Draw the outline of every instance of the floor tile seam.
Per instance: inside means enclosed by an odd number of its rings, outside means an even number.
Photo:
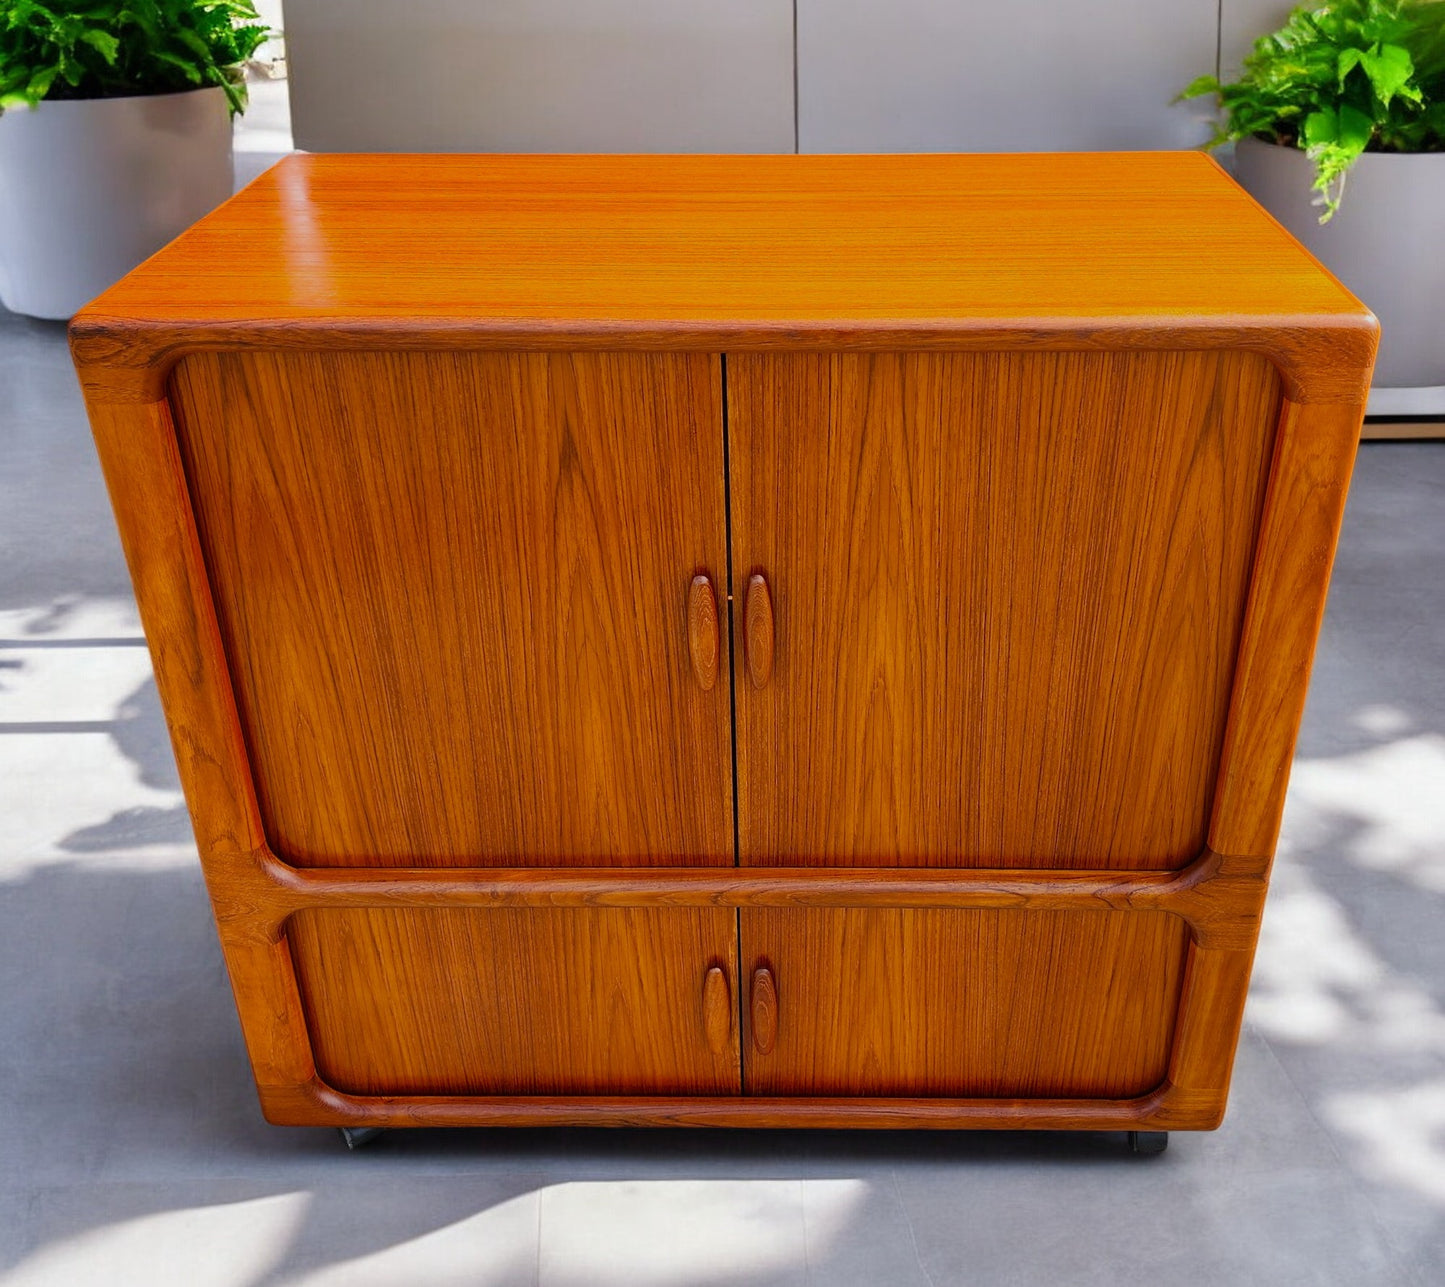
[[[935,1287],[934,1279],[923,1260],[917,1238],[915,1226],[902,1191],[897,1167],[889,1167],[889,1173],[897,1202],[905,1221],[916,1262],[929,1287]]]

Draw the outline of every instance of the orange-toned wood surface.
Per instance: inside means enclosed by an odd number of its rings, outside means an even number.
[[[759,1094],[1129,1099],[1152,1090],[1164,1080],[1186,953],[1187,927],[1175,917],[1144,912],[832,909],[747,909],[740,915],[743,970],[768,969],[777,1001],[765,1041],[745,1045],[746,1087]]]
[[[737,977],[735,916],[725,909],[315,910],[292,917],[287,932],[320,1075],[336,1089],[363,1095],[439,1095],[738,1094],[740,1052],[729,1028],[716,1049],[704,1003],[709,971],[719,968],[727,981]]]
[[[1250,606],[1240,647],[1236,683],[1210,829],[1210,846],[1224,853],[1272,855],[1278,837],[1290,767],[1303,712],[1310,671],[1364,411],[1362,403],[1314,406],[1287,403],[1282,416],[1266,510],[1255,560]]]
[[[638,347],[734,351],[744,347],[1247,348],[1265,351],[1282,366],[1289,395],[1300,401],[1361,399],[1374,345],[1374,323],[1364,309],[1205,155],[1179,152],[1130,154],[815,156],[414,156],[321,155],[289,157],[89,306],[73,323],[86,376],[122,396],[159,396],[147,373],[188,345]]]
[[[1139,354],[762,354],[730,356],[727,367],[735,596],[747,595],[746,628],[753,627],[752,577],[765,573],[771,593],[771,682],[737,685],[738,807],[742,863],[1137,868],[1183,867],[1204,846],[1279,405],[1279,387],[1270,364],[1253,355],[1208,352]],[[752,634],[733,651],[752,668]]]
[[[488,865],[493,863],[732,862],[731,750],[727,688],[701,688],[690,656],[689,603],[694,575],[726,571],[719,363],[702,354],[199,354],[183,360],[171,377],[176,423],[269,839],[276,852],[300,864]]]
[[[285,162],[80,314],[71,341],[147,635],[264,1113],[278,1124],[642,1124],[1210,1129],[1222,1119],[1274,841],[1374,351],[1375,321],[1208,160],[1163,154],[1095,157],[460,158],[298,157]],[[798,571],[887,617],[925,579],[950,587],[945,564],[921,570],[900,549],[990,560],[944,529],[981,520],[953,504],[918,513],[973,424],[988,464],[1031,510],[1000,512],[974,542],[1002,543],[1053,608],[1054,642],[1074,594],[1076,652],[1029,673],[1047,691],[1008,699],[1061,728],[1107,725],[1096,763],[1131,770],[1130,745],[1175,751],[1139,778],[1168,818],[1115,823],[1159,844],[1099,871],[1040,868],[1032,852],[998,853],[1006,868],[858,866],[863,849],[800,852],[784,867],[732,866],[730,715],[779,747],[803,733],[757,726],[755,713],[797,675],[789,648]],[[858,924],[889,947],[863,956],[886,982],[927,925],[1000,924],[1024,926],[1006,942],[1042,1015],[1053,1001],[1040,976],[1142,1040],[1111,1065],[1097,1029],[1004,1071],[1033,1088],[1093,1069],[1104,1097],[905,1092],[737,1093],[736,1066],[760,1059],[740,1027],[773,1016],[773,1061],[788,1052],[793,951],[820,958],[832,940],[798,925]],[[788,469],[826,466],[828,436],[851,431],[856,525],[873,536],[862,563],[843,539],[788,572],[746,563],[760,501],[720,369],[736,378],[765,349],[784,367],[870,371],[858,414],[788,424]],[[947,1046],[946,993],[852,986],[853,1039],[815,1030],[807,1075],[864,1067],[879,1050],[915,1076],[960,1060],[986,1078],[1013,1056]],[[562,988],[586,970],[535,969],[544,1011],[532,1017],[483,987],[479,961],[505,972],[564,940],[595,962],[589,993]],[[1092,455],[1067,396],[1091,362],[1184,384],[1129,394],[1127,416],[1096,414]],[[1028,824],[1019,787],[987,786],[1032,846],[1088,829],[1055,783],[1039,782],[1050,820]],[[524,740],[632,757],[582,774],[601,810],[567,814],[559,759],[517,751]],[[1135,657],[1114,618],[1126,605],[1158,647],[1137,664],[1155,705],[1068,663]],[[600,1009],[636,1015],[667,987],[674,996],[645,1050],[609,1051],[594,1034]],[[869,669],[870,621],[838,628],[848,680],[923,674],[914,643]],[[465,585],[488,567],[474,524],[492,521],[491,540],[531,532],[516,581]],[[505,796],[467,797],[487,773],[512,774],[513,799],[550,799],[565,819],[507,821]],[[738,954],[734,910],[785,927],[772,965]],[[554,623],[579,605],[617,652],[568,656]],[[759,688],[740,637],[710,650],[709,622],[749,630],[741,590],[758,574],[769,590],[752,615]],[[894,769],[875,741],[841,754],[836,728],[798,781],[854,763]],[[297,686],[298,640],[330,633],[312,688],[286,709],[271,684]],[[955,380],[941,410],[918,390],[967,364],[1020,382],[988,393]],[[1068,952],[1081,974],[1113,952],[1133,963],[1092,993],[1056,974]],[[530,1093],[556,1072],[577,1031],[588,1092]],[[410,652],[453,686],[446,704],[400,662],[413,600],[422,621]],[[875,777],[835,805],[864,835],[879,828]],[[1144,724],[1157,706],[1202,711],[1198,743]],[[538,643],[532,615],[563,567],[579,572]],[[543,716],[532,729],[479,727],[482,700]],[[781,480],[808,504],[839,504],[824,472]],[[513,675],[480,674],[473,664],[501,629]],[[955,631],[943,648],[905,611],[895,632],[957,659]],[[507,459],[472,449],[503,429],[531,436]],[[1160,985],[1179,989],[1164,1056],[1157,1042]],[[1101,533],[1136,534],[1136,564],[1121,570]],[[516,1025],[525,1059],[486,1044],[498,1020]],[[846,999],[851,956],[809,995]],[[722,804],[721,840],[691,809],[709,793]],[[448,1093],[371,1093],[397,1074]],[[1134,587],[1152,571],[1162,597],[1161,626]],[[996,603],[965,645],[988,657]],[[549,485],[571,459],[589,494]],[[1212,797],[1199,794],[1208,739],[1217,749]],[[821,703],[860,726],[858,694]],[[555,928],[619,915],[617,934]],[[1183,672],[1214,685],[1208,698],[1170,686]],[[1007,727],[1004,746],[1040,746],[1037,730]],[[303,756],[313,738],[334,760],[323,774]],[[1051,502],[1071,489],[1093,527]],[[682,783],[712,763],[720,772],[689,797]],[[963,952],[951,964],[976,978],[989,963]],[[1205,495],[1256,504],[1212,515]],[[1084,609],[1084,567],[1097,567],[1093,607]],[[287,862],[320,838],[316,867]],[[1092,779],[1040,748],[1037,762]],[[947,967],[922,949],[910,969]],[[982,432],[983,402],[1006,414]],[[653,847],[664,831],[697,846]],[[944,718],[934,692],[919,720]],[[969,935],[932,935],[950,953]],[[309,620],[313,593],[334,617]],[[502,840],[482,853],[484,819]]]
[[[277,933],[287,915],[310,908],[431,908],[779,907],[989,908],[1003,910],[1166,911],[1186,921],[1196,944],[1228,951],[1251,948],[1266,887],[1268,859],[1223,856],[1207,851],[1181,872],[1104,872],[903,868],[874,869],[805,867],[783,868],[503,868],[481,869],[295,868],[262,851],[232,865],[230,884],[241,917],[264,924]]]

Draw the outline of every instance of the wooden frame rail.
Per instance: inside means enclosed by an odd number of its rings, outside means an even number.
[[[230,959],[246,958],[252,993],[239,1001],[264,1111],[272,1122],[428,1126],[654,1125],[972,1129],[1211,1129],[1222,1117],[1268,874],[1268,860],[1205,852],[1182,872],[1042,872],[1022,870],[852,869],[438,869],[296,868],[263,849],[229,855],[224,891],[213,890],[223,946]],[[1126,1100],[1068,1099],[1057,1100],[638,1096],[612,1097],[447,1096],[398,1098],[344,1094],[319,1077],[286,936],[286,922],[294,912],[326,908],[595,907],[699,905],[1037,909],[1081,911],[1153,910],[1178,916],[1189,925],[1190,943],[1168,1074],[1153,1092]]]

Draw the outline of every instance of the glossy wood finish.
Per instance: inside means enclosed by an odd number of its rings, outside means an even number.
[[[278,854],[303,865],[453,865],[732,861],[729,699],[725,690],[700,691],[685,629],[693,573],[725,566],[719,363],[703,355],[238,353],[189,356],[171,378],[176,423],[269,841]]]
[[[741,919],[742,962],[767,960],[776,994],[764,1042],[758,1039],[757,975],[754,982],[753,1053],[746,1062],[748,1090],[763,1094],[1127,1099],[1151,1091],[1164,1080],[1189,937],[1184,922],[1166,915],[1137,912],[1090,913],[1051,911],[824,909],[747,909]]]
[[[155,375],[192,347],[579,348],[739,351],[750,348],[997,349],[1239,348],[1263,353],[1280,366],[1287,394],[1296,401],[1363,401],[1377,331],[1371,316],[1207,157],[1196,153],[826,156],[290,156],[81,312],[72,325],[85,382],[108,397],[153,400],[163,392]]]
[[[771,1054],[776,1044],[779,1016],[778,996],[772,971],[768,965],[760,964],[753,970],[751,987],[749,1033],[753,1050],[759,1055],[765,1056]],[[765,1080],[759,1081],[754,1073],[749,1076],[749,1089],[765,1084]]]
[[[710,579],[703,573],[693,578],[689,591],[688,612],[688,642],[693,671],[699,685],[705,692],[711,690],[717,681],[719,668],[720,634],[716,599]]]
[[[865,907],[912,908],[971,907],[1018,910],[1167,911],[1187,922],[1196,944],[1235,951],[1252,946],[1265,891],[1268,861],[1206,853],[1182,872],[1042,872],[1025,870],[800,868],[649,868],[405,870],[379,868],[305,869],[292,867],[261,851],[231,873],[237,896],[268,908],[266,925],[275,932],[286,916],[306,908],[809,907]]]
[[[704,976],[702,1003],[703,1025],[709,1047],[716,1056],[728,1055],[736,1049],[733,1041],[734,1011],[727,970],[718,965],[712,965]]]
[[[529,1094],[737,1094],[740,1088],[737,1044],[712,1048],[699,1006],[710,960],[725,977],[737,975],[734,917],[716,909],[495,909],[331,909],[300,912],[288,922],[287,934],[320,1076],[338,1090],[360,1095]]]
[[[1277,841],[1291,762],[1304,707],[1304,701],[1364,410],[1364,402],[1316,407],[1287,403],[1282,414],[1264,519],[1256,553],[1249,609],[1239,650],[1235,685],[1209,836],[1210,846],[1225,853],[1272,855]]]
[[[771,684],[759,692],[752,660],[754,588],[747,587],[748,666],[754,685],[737,685],[738,809],[742,863],[1112,868],[1183,867],[1205,844],[1280,400],[1273,368],[1255,356],[1221,353],[1079,354],[755,354],[728,360],[734,569],[765,568],[779,603]]]
[[[157,674],[264,1114],[277,1123],[324,1125],[712,1124],[729,1126],[1208,1129],[1220,1123],[1290,760],[1367,385],[1375,322],[1214,167],[1198,156],[934,158],[295,158],[214,214],[75,319],[72,344]],[[1050,413],[1002,421],[972,440],[1048,496],[1077,475],[1106,496],[1113,469],[1153,486],[1203,471],[1199,491],[1248,496],[1239,470],[1268,472],[1247,572],[1207,833],[1194,852],[1170,852],[1180,870],[1145,870],[1137,854],[1113,871],[1030,867],[1030,853],[1000,854],[1004,868],[850,866],[860,855],[798,855],[811,866],[723,866],[681,853],[475,855],[459,836],[498,801],[449,800],[444,825],[429,810],[428,779],[409,804],[381,800],[405,843],[447,832],[453,852],[361,850],[303,868],[279,857],[263,822],[237,657],[235,612],[258,591],[224,561],[262,558],[305,529],[311,511],[268,512],[243,537],[259,550],[228,554],[208,547],[231,497],[330,472],[354,508],[330,507],[315,529],[330,539],[388,528],[434,619],[450,556],[429,558],[419,537],[435,530],[420,510],[454,503],[439,485],[438,451],[461,472],[445,477],[449,488],[499,466],[469,458],[463,444],[550,381],[593,391],[563,403],[579,470],[606,496],[610,486],[643,499],[626,521],[601,524],[619,554],[646,524],[675,520],[670,483],[622,478],[637,438],[701,460],[695,514],[717,516],[676,559],[653,539],[629,566],[603,568],[606,603],[596,618],[646,646],[587,664],[641,689],[645,655],[666,658],[667,702],[718,704],[708,735],[726,739],[733,684],[742,721],[796,678],[790,630],[807,582],[745,558],[744,503],[759,512],[756,489],[741,495],[740,389],[725,409],[717,354],[731,377],[761,352],[870,354],[868,389],[889,392],[878,374],[912,370],[892,384],[912,423],[873,398],[847,424],[870,450],[842,463],[860,480],[888,480],[858,512],[880,551],[906,532],[911,550],[944,539],[902,511],[887,519],[890,495],[927,497],[924,474],[959,451],[957,409],[944,409],[954,433],[931,458],[919,441],[918,373],[965,359],[995,371],[1067,377],[1091,353],[1127,384],[1131,372],[1174,373],[1214,400],[1203,421],[1182,409],[1182,394],[1159,402],[1202,463],[1187,470],[1173,441],[1158,443],[1125,417],[1124,436],[1158,458],[1110,454],[1112,420],[1089,452],[1057,392],[951,390],[965,405],[1026,406],[1052,398]],[[640,998],[675,987],[676,1007],[660,1018],[656,1045],[615,1057],[584,1035],[587,1068],[657,1079],[782,1058],[790,1048],[810,1077],[856,1063],[816,1032],[792,1047],[795,1000],[843,1002],[847,970],[808,993],[791,991],[789,958],[762,963],[774,980],[774,1053],[760,1056],[733,1016],[751,1026],[754,968],[737,958],[733,919],[779,921],[781,952],[830,939],[806,926],[858,923],[866,941],[907,944],[921,925],[1027,925],[1015,942],[1041,942],[1052,932],[1090,959],[1084,943],[1128,944],[1166,975],[1177,958],[1150,954],[1149,924],[1176,925],[1187,939],[1171,1039],[1163,1061],[1136,1046],[1123,1097],[629,1092],[388,1094],[336,1088],[389,1083],[364,1079],[438,1071],[459,1080],[432,1084],[500,1086],[482,1031],[463,1041],[431,994],[398,1048],[319,1015],[387,1004],[389,981],[353,995],[350,967],[326,974],[361,944],[357,971],[425,989],[445,971],[447,994],[473,997],[472,963],[494,953],[500,940],[476,927],[622,915],[627,934],[549,930],[552,941],[643,943],[644,971],[626,973],[623,959],[600,959],[593,977],[632,1015]],[[694,577],[723,575],[721,437],[730,427],[734,596],[754,573],[769,581],[775,631],[774,668],[762,690],[745,679],[746,649],[718,647],[732,683],[698,683],[690,608]],[[553,735],[514,728],[437,728],[427,694],[381,693],[350,729],[396,747],[399,758],[363,764],[370,781],[429,765],[434,746]],[[1192,567],[1215,566],[1190,619],[1204,624],[1181,656],[1197,672],[1228,618],[1230,542],[1248,525],[1202,506],[1162,562],[1188,583]],[[898,1046],[908,1073],[988,1066],[974,1048],[949,1048],[917,1025],[948,999],[928,992],[876,1003],[874,988],[846,1009],[872,1041],[904,1015]],[[567,990],[567,972],[540,963],[526,986],[554,1016],[508,1015],[531,1058],[559,1039],[566,1017],[595,1033],[596,997]],[[1034,528],[1003,527],[1015,548],[1060,528],[1080,536],[1074,555],[1051,565],[1066,583],[1102,537],[1038,503]],[[383,584],[382,623],[356,629],[361,657],[396,656],[401,582]],[[1132,582],[1101,582],[1096,621],[1073,653],[1081,665],[1107,635]],[[384,371],[363,406],[339,410],[316,373]],[[495,394],[484,425],[460,400],[487,370],[546,372]],[[193,425],[171,378],[178,359],[194,353],[211,401]],[[1042,1054],[1021,1083],[1100,1066],[1080,1043]],[[863,610],[889,603],[888,579],[827,573]],[[1078,1002],[1108,1010],[1111,995],[1138,996],[1151,965]],[[1269,374],[1242,355],[1268,360],[1282,400],[1276,428],[1258,421]],[[595,834],[648,833],[647,801]],[[371,439],[373,453],[343,478],[337,443]],[[801,462],[810,436],[828,437],[832,419],[786,430]],[[261,472],[248,480],[201,472],[234,458]],[[666,605],[642,618],[622,609],[618,592]],[[222,443],[217,416],[251,424],[241,443]],[[258,416],[253,373],[270,373],[270,410]],[[555,420],[526,422],[562,460]],[[250,363],[242,388],[222,387],[226,362]],[[416,409],[430,406],[443,432],[418,435]],[[1100,712],[1119,737],[1142,735],[1112,708]],[[506,600],[462,587],[483,615]],[[827,475],[784,480],[827,497]],[[1231,454],[1253,433],[1264,463]],[[1088,682],[1074,670],[1049,678],[1084,693]],[[936,614],[955,611],[952,598],[917,598]],[[957,507],[939,507],[944,526],[969,520]],[[883,442],[858,431],[871,425],[900,430]],[[588,603],[586,583],[569,586],[568,604]],[[849,545],[820,549],[818,557],[854,558]],[[716,931],[664,931],[661,926],[724,924]],[[896,953],[873,953],[884,982]],[[1040,443],[1063,449],[1055,475]],[[268,480],[269,451],[290,468]],[[1135,521],[1146,508],[1136,496],[1121,507]],[[1189,701],[1161,682],[1165,707]],[[645,739],[653,709],[628,726]],[[965,973],[987,968],[977,957],[954,964]],[[734,630],[745,630],[745,604],[731,613]],[[375,424],[375,407],[389,412],[390,432]]]
[[[775,643],[775,621],[773,604],[766,578],[761,573],[754,573],[747,581],[743,619],[744,648],[748,677],[753,687],[759,689],[766,687],[772,675]]]

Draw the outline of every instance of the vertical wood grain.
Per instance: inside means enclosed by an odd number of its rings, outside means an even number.
[[[1236,694],[1226,737],[1209,838],[1210,846],[1220,853],[1272,856],[1277,842],[1291,763],[1301,719],[1364,411],[1363,404],[1286,404],[1282,410],[1274,470],[1266,504],[1239,658]]]
[[[1192,1097],[1214,1096],[1221,1116],[1232,1076],[1235,1053],[1241,1030],[1254,951],[1209,949],[1195,945],[1190,948],[1170,1068],[1170,1081]]]
[[[1165,1077],[1188,940],[1185,923],[1168,914],[1132,912],[744,908],[740,916],[743,969],[765,958],[776,993],[776,1039],[768,1048],[753,1040],[745,1066],[747,1092],[766,1095],[902,1095],[1126,1098],[1153,1090]]]
[[[269,1119],[284,1122],[1212,1127],[1223,1112],[1255,935],[1377,331],[1374,320],[1203,157],[653,158],[292,158],[84,310],[71,335],[191,812],[252,1065]],[[755,864],[1005,867],[965,889],[899,870],[764,874]],[[1040,868],[1179,868],[1205,847],[1215,849],[1177,880],[1113,886]],[[740,871],[638,872],[636,866],[727,864],[732,856],[731,689],[735,685]],[[721,351],[729,352],[733,548],[725,549]],[[729,560],[737,598],[728,652],[710,629]],[[569,875],[435,869],[595,866]]]
[[[253,856],[265,843],[251,783],[251,775],[168,404],[114,404],[89,397],[88,412],[146,636],[159,693],[188,806],[253,1073],[260,1088],[305,1086],[315,1074],[286,941],[278,936],[275,917],[257,896]]]
[[[1205,839],[1280,397],[1274,369],[1251,354],[1197,352],[1140,354],[734,354],[728,362],[735,571],[764,573],[778,605],[771,682],[764,689],[737,682],[739,828],[742,863],[1178,868],[1199,854]]]
[[[250,772],[202,554],[168,403],[114,404],[90,398],[88,412],[144,630],[180,776],[203,856],[247,855],[265,841],[250,785]]]
[[[704,354],[249,353],[188,356],[171,379],[181,442],[268,835],[275,851],[300,865],[429,865],[732,862],[731,755],[727,688],[702,689],[692,673],[687,622],[692,578],[725,567],[720,389],[717,359]]]
[[[319,1073],[329,1085],[349,1093],[434,1095],[736,1094],[739,1089],[738,1043],[729,1036],[714,1047],[699,1012],[708,970],[718,966],[736,978],[736,920],[729,909],[629,909],[319,910],[300,913],[287,924]]]

